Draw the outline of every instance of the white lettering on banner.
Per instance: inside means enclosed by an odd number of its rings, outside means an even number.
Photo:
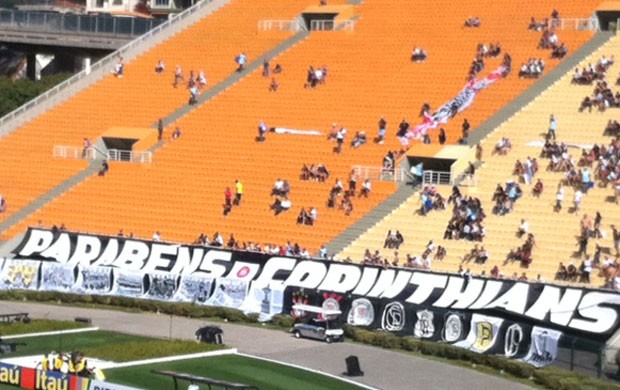
[[[280,257],[271,257],[265,264],[257,279],[254,282],[255,286],[259,286],[260,288],[264,288],[275,283],[282,285],[282,281],[278,281],[274,279],[274,277],[278,271],[290,271],[294,268],[296,264],[296,260],[292,258]]]
[[[499,307],[503,308],[508,311],[520,314],[523,314],[526,306],[529,292],[529,285],[524,283],[515,283],[508,291],[491,303],[484,307],[488,309]]]
[[[208,276],[214,278],[227,276],[250,281],[264,287],[276,283],[284,288],[289,286],[333,292],[367,298],[392,299],[413,291],[405,302],[430,307],[475,310],[500,308],[543,323],[549,323],[591,333],[608,333],[618,322],[620,294],[548,285],[533,285],[506,281],[471,278],[466,282],[458,276],[397,269],[384,269],[377,267],[280,257],[254,259],[250,257],[244,262],[242,253],[194,246],[183,246],[113,237],[102,237],[63,232],[55,236],[48,230],[30,229],[16,254],[20,257],[47,259],[62,263],[96,266],[111,266],[120,270],[147,273],[164,270],[179,275]],[[233,255],[242,261],[232,261]]]
[[[500,281],[486,281],[484,289],[482,293],[478,299],[473,304],[469,306],[469,309],[481,309],[485,307],[489,303],[496,298],[504,284]]]
[[[18,255],[26,257],[30,256],[34,253],[39,253],[49,247],[53,240],[53,234],[51,231],[41,230],[36,230],[32,229],[29,234],[29,238],[28,240],[20,251]]]
[[[71,245],[70,238],[68,233],[61,233],[54,243],[41,253],[41,256],[49,258],[53,258],[57,261],[63,263],[67,263],[69,256],[71,252]]]
[[[439,299],[434,302],[432,306],[439,307],[448,307],[460,309],[466,308],[476,300],[480,294],[484,286],[484,280],[474,279],[469,281],[463,291],[463,285],[465,282],[465,278],[452,276],[448,279],[448,284]]]
[[[535,303],[528,309],[525,315],[529,317],[544,321],[550,312],[550,321],[558,325],[566,326],[572,317],[575,309],[581,297],[581,290],[573,289],[566,289],[563,295],[560,288],[552,286],[545,286]]]
[[[101,251],[101,241],[98,237],[92,236],[81,236],[77,241],[74,252],[68,262],[70,264],[75,265],[80,264],[78,265],[90,266],[93,261],[98,257]]]
[[[193,273],[199,266],[202,261],[204,254],[204,248],[195,248],[191,249],[185,246],[179,246],[177,249],[177,256],[172,269],[170,272],[174,274],[182,274],[187,275]],[[190,252],[191,250],[191,258],[190,256]]]
[[[216,260],[221,261],[230,262],[233,253],[229,252],[216,250],[209,250],[205,255],[201,263],[196,272],[203,272],[207,274],[212,277],[220,277],[224,275],[227,271],[227,267],[223,265],[214,263]]]
[[[406,299],[407,302],[417,304],[421,304],[425,302],[436,288],[445,288],[448,277],[445,275],[431,274],[416,272],[411,278],[410,283],[418,286],[412,295]]]
[[[325,291],[329,291],[339,293],[346,293],[354,289],[361,277],[361,271],[359,267],[351,267],[341,264],[332,263],[329,268],[329,271],[318,289]]]
[[[325,264],[320,262],[306,261],[301,261],[295,267],[285,282],[285,286],[290,286],[303,288],[316,289],[324,278],[327,272],[327,268]]]
[[[151,246],[150,255],[143,268],[143,271],[147,272],[156,271],[170,271],[173,267],[178,250],[177,251],[177,246],[171,245],[161,244],[155,243]]]
[[[107,244],[102,255],[94,262],[91,264],[94,266],[110,266],[114,264],[114,262],[118,256],[119,250],[119,243],[117,239],[110,239]]]
[[[372,289],[367,295],[369,297],[382,298],[386,298],[390,299],[395,297],[401,293],[407,286],[412,275],[412,272],[405,271],[383,270]]]
[[[617,311],[611,308],[601,307],[600,304],[611,304],[620,305],[620,294],[614,293],[614,294],[595,292],[590,292],[585,294],[580,303],[578,309],[579,314],[584,318],[594,320],[590,321],[579,319],[572,319],[568,326],[576,329],[598,333],[602,333],[608,331],[616,323],[617,317]]]
[[[354,295],[360,295],[364,296],[368,294],[377,279],[380,269],[373,267],[363,267],[362,277],[354,291],[351,293]]]
[[[120,254],[113,264],[115,267],[133,270],[142,270],[149,255],[149,246],[145,242],[130,240],[124,242],[123,248]]]

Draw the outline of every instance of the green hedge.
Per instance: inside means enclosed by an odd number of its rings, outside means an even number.
[[[614,384],[590,377],[577,372],[560,369],[556,367],[549,367],[537,369],[530,365],[522,362],[501,357],[496,355],[480,354],[450,345],[437,342],[426,341],[412,337],[398,337],[391,333],[382,331],[371,331],[353,327],[345,326],[345,336],[357,342],[392,349],[398,349],[450,360],[457,360],[487,367],[520,379],[532,379],[536,384],[546,388],[559,390],[618,389]]]
[[[147,311],[192,318],[219,318],[229,322],[252,323],[258,323],[258,315],[246,315],[239,310],[221,307],[206,306],[187,303],[172,303],[141,299],[123,297],[73,294],[56,292],[48,292],[17,290],[7,290],[5,291],[0,291],[0,300],[29,300],[41,302],[65,303],[92,306],[111,306],[136,311]]]

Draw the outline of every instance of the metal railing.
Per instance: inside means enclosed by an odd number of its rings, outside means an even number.
[[[132,36],[141,35],[164,23],[166,20],[158,19],[128,18],[118,17],[70,14],[30,11],[2,10],[0,14],[0,29],[16,31],[32,31],[65,34],[103,34],[115,36]]]
[[[548,23],[549,27],[561,30],[580,31],[596,31],[600,30],[598,19],[594,18],[561,18],[563,19],[551,20],[550,19]]]
[[[55,145],[53,148],[53,156],[58,158],[79,159],[89,159],[94,160],[96,157],[96,151],[92,148],[86,149],[83,147],[73,146]]]
[[[451,176],[450,172],[437,171],[429,170],[424,170],[423,173],[423,181],[422,181],[424,185],[448,185],[452,184]]]
[[[225,4],[229,1],[223,0],[202,0],[194,6],[172,17],[167,21],[154,28],[145,34],[135,39],[119,49],[115,52],[103,58],[92,65],[88,68],[78,73],[18,108],[0,118],[0,137],[8,132],[7,124],[11,121],[16,119],[27,111],[36,108],[40,110],[39,114],[47,109],[43,104],[49,101],[54,104],[61,102],[63,97],[68,97],[69,93],[60,98],[59,94],[67,90],[91,74],[93,75],[91,80],[94,82],[108,73],[112,66],[116,62],[119,55],[123,55],[126,61],[128,61],[141,53],[138,49],[147,50],[146,43],[153,37],[171,29],[203,9],[215,3]],[[77,86],[70,91],[72,95],[79,90],[90,85]],[[133,54],[133,57],[128,56],[129,53]],[[97,71],[101,73],[97,75],[94,74]]]
[[[113,161],[121,161],[139,163],[152,163],[152,152],[146,151],[141,152],[124,150],[112,149],[108,149],[108,160]]]
[[[58,158],[77,159],[88,159],[92,160],[96,159],[98,153],[104,159],[110,161],[119,161],[139,163],[152,163],[152,152],[148,151],[132,151],[126,150],[110,149],[105,153],[96,147],[86,148],[77,146],[55,145],[53,149],[53,156]]]
[[[331,31],[335,29],[336,25],[334,20],[333,19],[331,20],[311,20],[310,26],[310,30],[313,31]]]
[[[336,28],[337,30],[344,31],[353,31],[354,29],[355,22],[356,21],[348,19],[350,20],[346,20],[338,25]]]
[[[296,19],[292,20],[260,20],[258,23],[258,30],[261,31],[277,30],[280,31],[300,31],[301,29],[300,21]]]
[[[357,166],[357,165],[352,168],[357,174],[361,180],[369,179],[372,181],[386,181],[401,182],[405,181],[406,177],[404,172],[401,168],[391,169],[386,169],[381,167],[369,166]]]

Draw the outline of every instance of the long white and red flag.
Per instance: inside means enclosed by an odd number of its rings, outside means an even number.
[[[475,98],[478,93],[495,82],[506,74],[507,68],[503,65],[482,79],[473,79],[468,82],[457,96],[442,106],[432,115],[426,113],[423,122],[411,129],[407,134],[407,138],[419,138],[430,130],[436,128],[441,124],[445,124],[452,118],[472,105]]]

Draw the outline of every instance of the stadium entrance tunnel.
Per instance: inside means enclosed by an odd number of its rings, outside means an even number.
[[[338,5],[336,6],[313,6],[308,8],[302,12],[301,16],[307,30],[312,31],[318,31],[335,30],[340,23],[354,16],[353,6],[349,5]]]
[[[620,13],[620,1],[605,1],[600,4],[597,8],[595,12],[597,18],[599,23],[600,29],[604,31],[617,31],[619,27]]]
[[[457,159],[418,156],[407,156],[408,162],[411,168],[411,176],[416,181],[421,181],[426,184],[448,185],[451,181],[451,174],[452,166],[456,161]]]
[[[102,134],[102,140],[109,153],[114,156],[111,159],[119,161],[132,161],[132,157],[135,153],[146,151],[158,142],[158,135],[156,130],[151,128],[138,128],[112,127]]]

